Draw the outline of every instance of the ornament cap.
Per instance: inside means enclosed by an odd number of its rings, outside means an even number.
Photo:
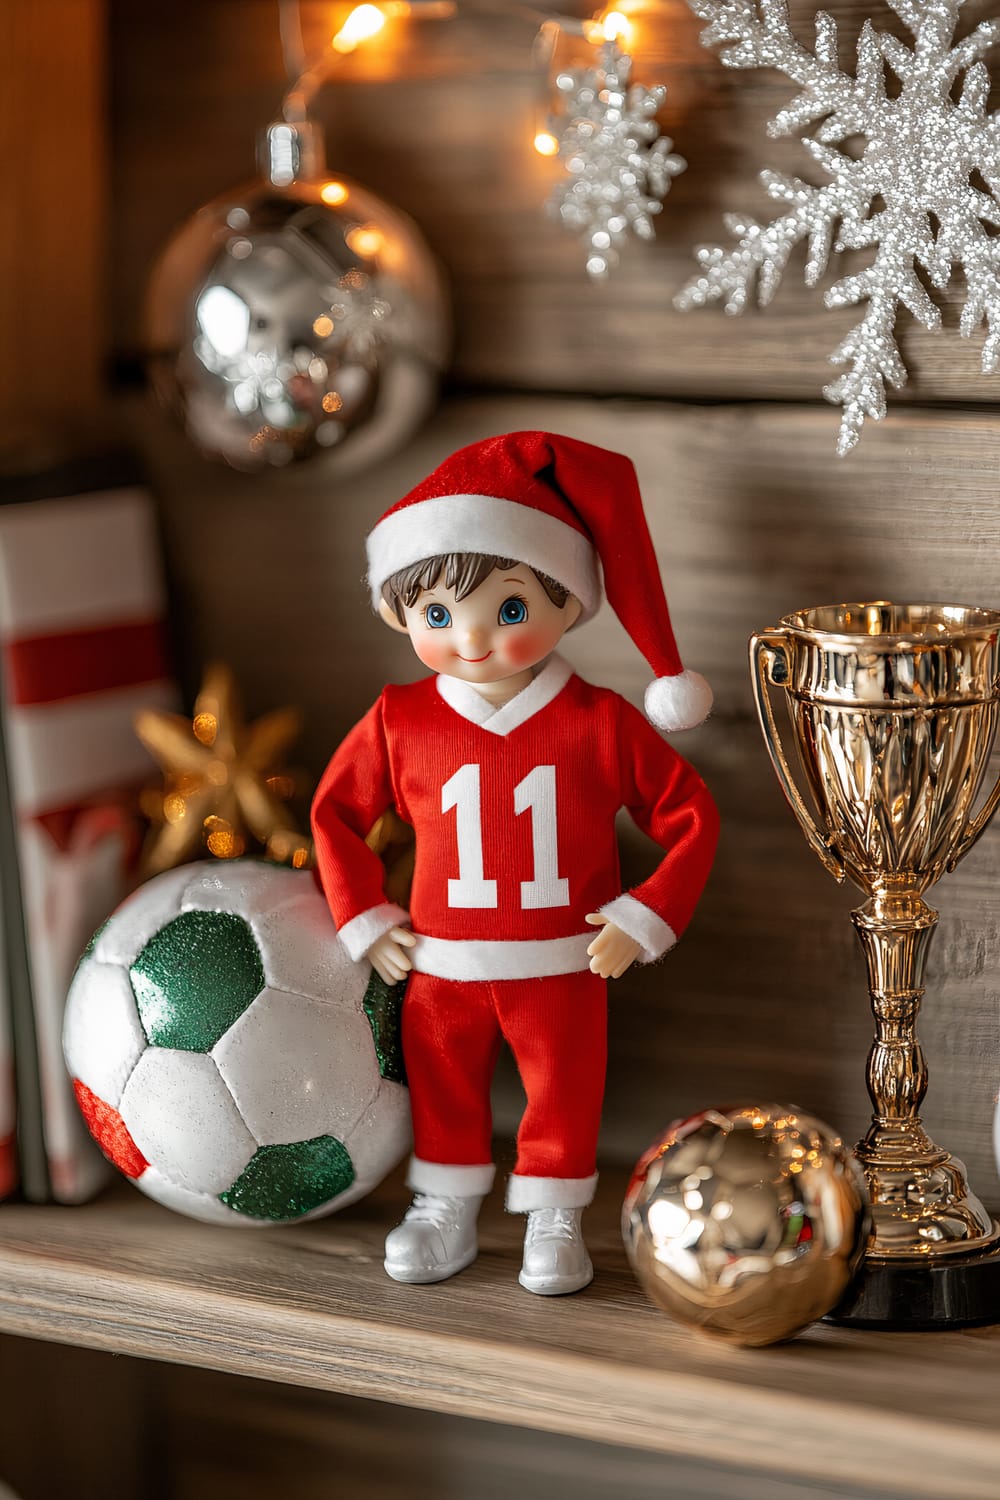
[[[314,122],[305,120],[299,122],[275,121],[268,125],[259,138],[258,149],[258,163],[262,176],[275,187],[286,188],[296,182],[317,180],[324,174],[325,150],[322,129]]]

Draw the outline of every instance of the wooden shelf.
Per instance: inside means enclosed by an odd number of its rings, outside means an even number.
[[[172,1215],[124,1186],[77,1210],[7,1204],[0,1211],[0,1331],[295,1384],[786,1475],[822,1477],[826,1484],[862,1482],[871,1490],[963,1500],[995,1500],[1000,1469],[1000,1329],[946,1334],[874,1334],[817,1325],[793,1343],[765,1351],[736,1350],[691,1334],[650,1307],[630,1275],[616,1231],[624,1174],[611,1171],[588,1218],[597,1279],[585,1293],[566,1299],[533,1298],[517,1286],[520,1226],[494,1202],[484,1216],[481,1257],[469,1271],[440,1287],[406,1288],[387,1280],[381,1266],[381,1241],[406,1199],[398,1176],[366,1202],[327,1220],[269,1231],[216,1229]]]

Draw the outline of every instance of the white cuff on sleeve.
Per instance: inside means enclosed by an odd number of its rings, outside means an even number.
[[[606,916],[628,936],[643,946],[642,962],[651,964],[676,944],[677,937],[672,928],[651,909],[629,894],[623,894],[600,908],[601,914]]]
[[[409,925],[409,914],[402,908],[392,903],[383,903],[360,914],[338,929],[338,936],[353,961],[359,961],[377,940],[395,926]]]

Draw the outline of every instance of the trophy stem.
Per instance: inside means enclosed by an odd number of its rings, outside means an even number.
[[[928,1075],[923,1051],[916,1037],[916,1021],[924,991],[923,982],[927,951],[939,917],[915,889],[882,889],[851,915],[866,955],[876,1034],[868,1057],[867,1083],[874,1110],[870,1128],[855,1152],[867,1176],[875,1231],[869,1258],[931,1257],[986,1249],[1000,1238],[1000,1231],[968,1186],[964,1165],[932,1141],[920,1122],[919,1109],[927,1089]]]

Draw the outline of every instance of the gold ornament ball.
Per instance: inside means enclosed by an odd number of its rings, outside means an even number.
[[[646,1293],[672,1316],[704,1332],[744,1346],[761,1346],[788,1339],[839,1303],[862,1259],[871,1227],[863,1174],[849,1151],[830,1127],[792,1106],[765,1104],[709,1109],[674,1124],[639,1159],[623,1204],[623,1233],[631,1264]]]

